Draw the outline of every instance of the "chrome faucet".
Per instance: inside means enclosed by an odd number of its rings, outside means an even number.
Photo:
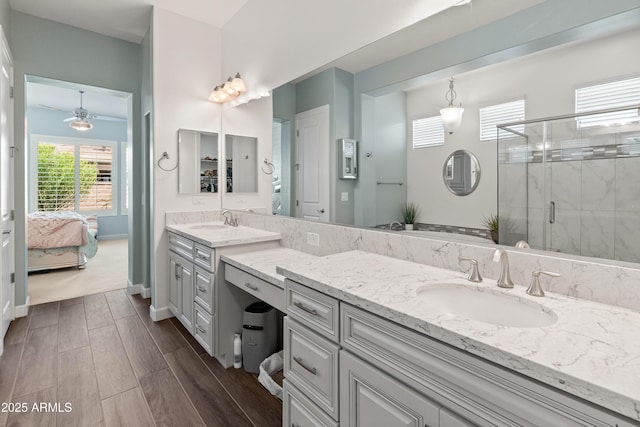
[[[472,266],[471,270],[469,273],[468,280],[475,283],[482,282],[482,278],[479,272],[478,267],[478,261],[469,257],[461,256],[458,258],[460,262],[465,261],[471,262]]]
[[[234,227],[238,227],[238,222],[236,218],[234,218],[233,213],[229,210],[224,210],[223,213],[224,219],[225,217],[224,225],[229,225]],[[229,217],[227,217],[227,214],[229,214]]]
[[[501,249],[496,249],[493,254],[493,262],[501,262],[501,272],[499,277],[497,281],[497,286],[504,288],[513,288],[514,285],[510,277],[508,259],[506,250]]]
[[[540,284],[539,278],[540,274],[544,274],[553,277],[558,277],[561,275],[555,272],[543,271],[539,270],[532,273],[532,279],[530,284],[526,292],[528,294],[534,296],[538,296],[543,297],[545,294]]]
[[[404,225],[400,222],[396,220],[397,221],[392,221],[389,225],[389,230],[391,230],[393,229],[393,225],[396,224],[400,227],[402,228],[403,226]]]

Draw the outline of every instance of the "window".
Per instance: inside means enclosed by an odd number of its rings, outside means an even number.
[[[507,123],[521,121],[525,120],[525,100],[521,99],[515,101],[483,107],[479,109],[480,123],[480,141],[485,141],[496,140],[497,136],[497,125]],[[498,137],[501,139],[511,138],[519,135],[500,129]],[[510,127],[511,129],[524,134],[524,124]]]
[[[412,134],[413,148],[424,148],[444,145],[444,129],[441,117],[439,116],[430,117],[412,120]]]
[[[629,106],[640,105],[640,77],[639,77],[575,89],[575,107],[576,113],[580,113]],[[640,120],[640,115],[637,108],[610,113],[598,114],[576,118],[578,128],[616,124],[620,124]]]
[[[118,208],[113,204],[117,197],[117,179],[115,163],[117,143],[109,141],[90,141],[82,139],[32,136],[32,169],[30,211],[46,211],[71,210],[86,214],[116,214]]]

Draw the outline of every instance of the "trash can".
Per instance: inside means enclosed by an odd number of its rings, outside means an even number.
[[[259,364],[266,358],[275,352],[277,344],[276,310],[269,305],[263,302],[255,302],[244,309],[243,320],[242,349],[243,366],[246,372],[259,373]]]

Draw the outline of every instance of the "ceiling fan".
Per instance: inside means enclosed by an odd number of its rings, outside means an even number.
[[[115,121],[126,121],[126,119],[120,117],[101,115],[91,114],[87,109],[83,108],[83,97],[84,91],[79,90],[80,98],[80,107],[73,109],[70,113],[71,117],[64,119],[64,122],[69,122],[69,126],[74,129],[80,131],[87,131],[93,128],[93,124],[88,121],[88,119],[94,120]],[[62,109],[40,104],[41,107],[53,110],[62,111],[67,111]]]

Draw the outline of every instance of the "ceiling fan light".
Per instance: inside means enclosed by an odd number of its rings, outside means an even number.
[[[69,126],[74,129],[78,131],[82,131],[82,132],[90,130],[93,128],[93,125],[89,122],[85,120],[77,120],[69,123]]]

